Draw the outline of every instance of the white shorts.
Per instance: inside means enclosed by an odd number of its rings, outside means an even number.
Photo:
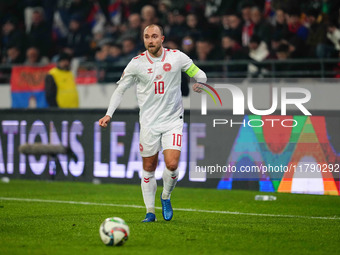
[[[163,127],[145,127],[141,126],[140,135],[140,153],[142,157],[149,157],[154,155],[162,149],[164,150],[168,149],[172,149],[181,151],[182,143],[183,120],[179,118],[179,120],[170,125],[166,125]]]

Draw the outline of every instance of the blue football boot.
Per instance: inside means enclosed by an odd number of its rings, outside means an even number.
[[[155,222],[156,221],[156,217],[154,213],[147,213],[145,219],[141,221],[144,222]]]
[[[162,212],[164,220],[169,221],[172,219],[173,215],[173,210],[172,208],[170,199],[162,199],[162,193],[161,196],[161,200],[162,208]]]

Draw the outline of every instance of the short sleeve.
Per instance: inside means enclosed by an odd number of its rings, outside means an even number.
[[[184,72],[188,70],[193,63],[193,62],[185,53],[181,52],[180,53],[180,58],[181,66],[181,70]]]

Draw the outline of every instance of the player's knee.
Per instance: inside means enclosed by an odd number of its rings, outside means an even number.
[[[178,162],[176,161],[169,161],[171,162],[167,162],[166,165],[167,169],[171,171],[175,171],[178,167]]]
[[[150,162],[145,163],[143,165],[143,169],[146,171],[150,172],[155,171],[157,164]]]

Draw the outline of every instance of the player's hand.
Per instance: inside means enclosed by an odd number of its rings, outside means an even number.
[[[202,91],[203,85],[199,83],[195,83],[195,85],[194,83],[192,87],[194,91],[194,92],[201,93]]]
[[[107,127],[107,126],[111,119],[111,117],[107,115],[104,116],[104,117],[99,120],[99,126],[104,127],[104,128]]]

